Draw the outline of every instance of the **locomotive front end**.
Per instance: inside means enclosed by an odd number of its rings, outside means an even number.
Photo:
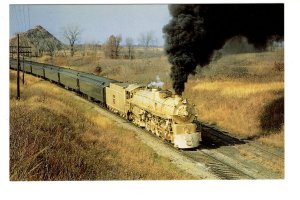
[[[173,138],[174,146],[182,149],[189,148],[194,148],[199,146],[201,139],[201,133],[199,132],[197,132],[197,127],[195,123],[188,123],[184,124],[173,124],[172,128],[173,132]]]
[[[174,98],[177,99],[177,103],[175,115],[173,117],[175,123],[172,125],[174,146],[182,149],[189,148],[194,148],[199,146],[201,139],[201,132],[197,132],[197,125],[193,122],[196,118],[196,114],[194,106],[188,103],[187,100],[177,96],[177,97]]]

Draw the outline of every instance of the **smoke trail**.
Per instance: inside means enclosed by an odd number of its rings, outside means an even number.
[[[171,72],[171,77],[173,81],[173,87],[176,93],[181,95],[184,90],[184,83],[187,81],[189,74],[195,74],[194,71],[197,65],[204,66],[209,64],[214,51],[222,48],[226,41],[234,36],[243,36],[247,37],[248,41],[253,44],[255,48],[264,49],[270,36],[278,36],[277,39],[283,39],[284,31],[284,4],[216,4],[190,5],[170,5],[169,10],[172,17],[169,23],[163,29],[165,36],[165,50],[172,65]]]

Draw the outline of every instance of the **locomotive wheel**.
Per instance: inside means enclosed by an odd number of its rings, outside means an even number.
[[[146,121],[145,126],[146,130],[149,131],[150,131],[150,126],[148,121]]]
[[[155,128],[154,127],[150,127],[151,132],[154,134],[155,134]]]
[[[155,128],[155,133],[159,138],[160,134],[158,128]]]

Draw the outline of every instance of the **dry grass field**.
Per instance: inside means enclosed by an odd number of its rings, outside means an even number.
[[[243,138],[256,139],[264,143],[279,147],[284,147],[284,72],[280,70],[277,70],[275,62],[284,63],[284,57],[282,49],[281,51],[254,53],[250,53],[225,56],[218,60],[210,64],[207,68],[199,69],[198,74],[190,79],[186,86],[185,95],[195,103],[201,120],[214,124],[236,136]]]
[[[101,115],[85,103],[75,98],[73,94],[61,88],[46,81],[29,75],[25,75],[25,85],[21,87],[21,100],[17,101],[15,98],[16,90],[16,72],[10,71],[10,180],[15,181],[44,180],[135,180],[140,179],[145,180],[168,179],[166,180],[179,179],[192,179],[194,178],[179,170],[168,160],[160,156],[147,146],[136,139],[135,134],[125,129],[114,127],[111,121]]]
[[[203,121],[214,124],[234,135],[244,138],[254,139],[273,146],[284,147],[284,130],[283,126],[284,116],[284,53],[283,49],[275,49],[275,50],[263,52],[244,53],[229,55],[225,55],[211,62],[210,65],[203,68],[197,68],[197,74],[194,76],[190,76],[183,95],[196,105],[198,112],[198,118]],[[135,59],[131,60],[121,58],[119,59],[106,59],[101,49],[95,52],[88,52],[84,57],[78,51],[73,58],[64,56],[61,54],[53,58],[45,56],[36,61],[51,63],[82,71],[90,72],[94,72],[96,66],[100,66],[103,70],[99,75],[127,82],[133,82],[146,84],[155,80],[157,74],[164,83],[164,88],[171,89],[171,81],[169,77],[170,65],[162,50],[154,49],[148,49],[154,56],[139,56]],[[143,49],[135,50],[141,54]]]
[[[274,142],[265,140],[262,140],[268,143],[272,143],[277,146],[283,147],[283,127],[281,126],[283,122],[283,110],[280,110],[283,105],[283,82],[257,83],[234,81],[226,81],[221,80],[217,81],[193,81],[189,82],[188,86],[190,93],[189,97],[195,102],[198,113],[201,120],[215,124],[231,133],[243,138],[249,138],[263,136],[268,138],[267,135],[272,135],[276,133],[280,134]],[[272,113],[275,109],[279,109],[279,113]],[[273,102],[280,101],[277,103]]]

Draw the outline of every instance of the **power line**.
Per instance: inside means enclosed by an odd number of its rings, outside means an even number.
[[[26,24],[24,14],[24,6],[22,5],[19,6],[20,13],[20,17],[22,20],[22,32],[24,32],[26,28]]]
[[[27,8],[28,16],[29,28],[31,27],[30,24],[30,6],[29,4]]]
[[[22,32],[23,28],[23,21],[21,15],[21,8],[22,7],[18,6],[16,7],[18,11],[17,16],[19,17],[20,21],[20,32]]]
[[[22,7],[22,5],[18,5],[19,12],[19,16],[21,20],[21,32],[23,32],[25,28],[24,17]]]
[[[17,33],[23,32],[27,31],[30,27],[31,22],[30,15],[30,7],[29,5],[11,5],[10,10],[11,17],[12,23],[13,24],[15,28]],[[26,7],[27,6],[27,10]]]
[[[15,4],[16,15],[18,19],[18,32],[22,32],[22,20],[20,14],[20,10],[18,6],[16,5]]]
[[[25,15],[24,7],[26,6],[22,5],[22,11],[24,22],[24,33],[27,29],[27,21]]]
[[[10,6],[10,21],[11,27],[17,28],[16,21],[17,21],[13,11],[13,6]]]
[[[15,32],[20,32],[20,22],[17,10],[18,9],[14,6],[16,5],[13,5],[12,8],[14,12],[13,11],[16,21],[16,29],[17,31]]]

